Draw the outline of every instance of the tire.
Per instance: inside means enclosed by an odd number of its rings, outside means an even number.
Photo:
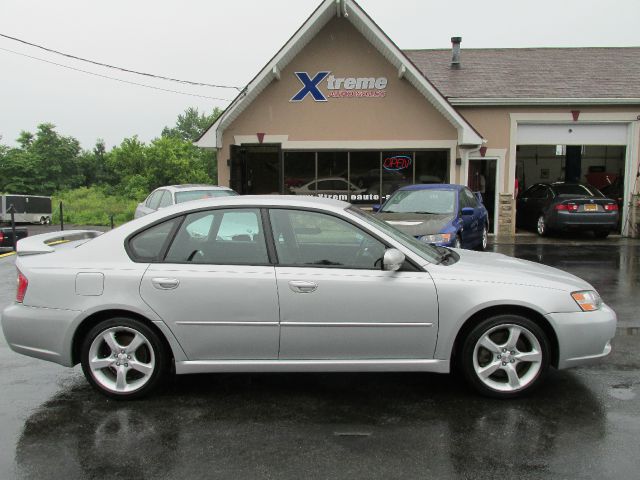
[[[461,237],[458,233],[454,241],[453,248],[463,249]]]
[[[485,225],[482,232],[481,236],[481,240],[480,244],[475,248],[480,251],[485,251],[487,247],[488,243],[488,229],[486,225]]]
[[[81,361],[83,373],[90,384],[101,393],[110,398],[121,400],[140,398],[146,395],[157,387],[167,375],[169,368],[170,356],[163,340],[157,333],[141,321],[125,317],[115,317],[103,321],[92,328],[84,338],[81,348]]]
[[[610,231],[608,230],[597,230],[595,231],[594,232],[594,236],[599,239],[604,239],[608,237],[610,233]]]
[[[539,236],[544,236],[548,235],[548,229],[544,215],[541,214],[538,218],[536,225],[536,230]]]
[[[531,392],[543,382],[549,367],[551,352],[548,339],[542,330],[536,323],[525,317],[517,315],[504,314],[491,317],[481,322],[467,335],[462,344],[460,365],[467,382],[480,394],[495,398],[514,398]],[[509,344],[515,336],[515,345]]]
[[[40,226],[41,225],[45,225],[47,222],[47,221],[46,217],[42,216],[39,221]]]

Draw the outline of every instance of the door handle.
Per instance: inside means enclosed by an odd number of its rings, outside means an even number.
[[[290,281],[289,286],[292,291],[298,293],[311,293],[315,291],[319,286],[314,282],[306,281]]]
[[[155,288],[162,290],[169,290],[177,288],[179,285],[179,280],[174,278],[152,278],[151,282]]]

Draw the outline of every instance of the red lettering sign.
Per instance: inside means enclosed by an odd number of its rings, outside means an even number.
[[[389,157],[384,160],[383,164],[384,170],[395,171],[402,170],[410,167],[412,163],[411,157],[403,155],[399,155],[397,156]]]

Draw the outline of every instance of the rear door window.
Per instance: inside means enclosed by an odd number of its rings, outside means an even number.
[[[165,262],[170,263],[188,263],[230,265],[264,265],[269,264],[269,260],[262,225],[260,211],[256,209],[219,209],[193,213],[187,215],[168,251]]]

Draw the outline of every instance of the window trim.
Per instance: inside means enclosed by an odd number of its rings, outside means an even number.
[[[244,210],[251,209],[260,211],[264,207],[253,205],[232,205],[230,206],[202,207],[195,209],[174,214],[158,220],[130,234],[124,239],[124,246],[125,250],[130,259],[135,263],[163,264],[186,265],[208,265],[259,266],[273,266],[272,263],[261,264],[233,263],[215,264],[211,263],[203,264],[195,264],[192,262],[165,262],[166,256],[179,230],[187,215],[206,211],[223,210],[232,210],[237,209]],[[169,236],[171,240],[163,248],[160,260],[146,261],[137,259],[130,246],[131,241],[138,235],[162,223],[175,219],[178,217],[182,217],[174,229],[170,232]],[[257,221],[260,222],[260,215]]]
[[[280,263],[277,254],[269,213],[271,209],[290,210],[295,210],[325,214],[342,220],[365,232],[370,236],[381,242],[387,249],[395,247],[382,238],[375,232],[363,227],[358,223],[349,218],[330,211],[311,207],[272,205],[238,205],[207,207],[203,207],[174,214],[158,220],[131,233],[124,239],[124,248],[131,261],[135,263],[178,265],[251,266],[263,267],[261,266],[300,268],[320,268],[373,271],[384,271],[382,264],[380,269],[356,268],[346,268],[342,266],[312,265],[291,265]],[[165,262],[167,253],[187,215],[204,211],[225,210],[233,209],[255,209],[263,212],[262,218],[264,233],[269,262],[265,264],[228,263],[220,264],[195,264],[191,262]],[[161,260],[147,261],[137,259],[130,246],[130,242],[138,235],[162,223],[172,220],[178,217],[182,217],[176,224],[169,235],[171,241],[163,246]],[[412,258],[406,257],[404,265],[397,271],[402,272],[427,272],[424,268],[420,267]],[[269,248],[273,249],[271,254]]]

